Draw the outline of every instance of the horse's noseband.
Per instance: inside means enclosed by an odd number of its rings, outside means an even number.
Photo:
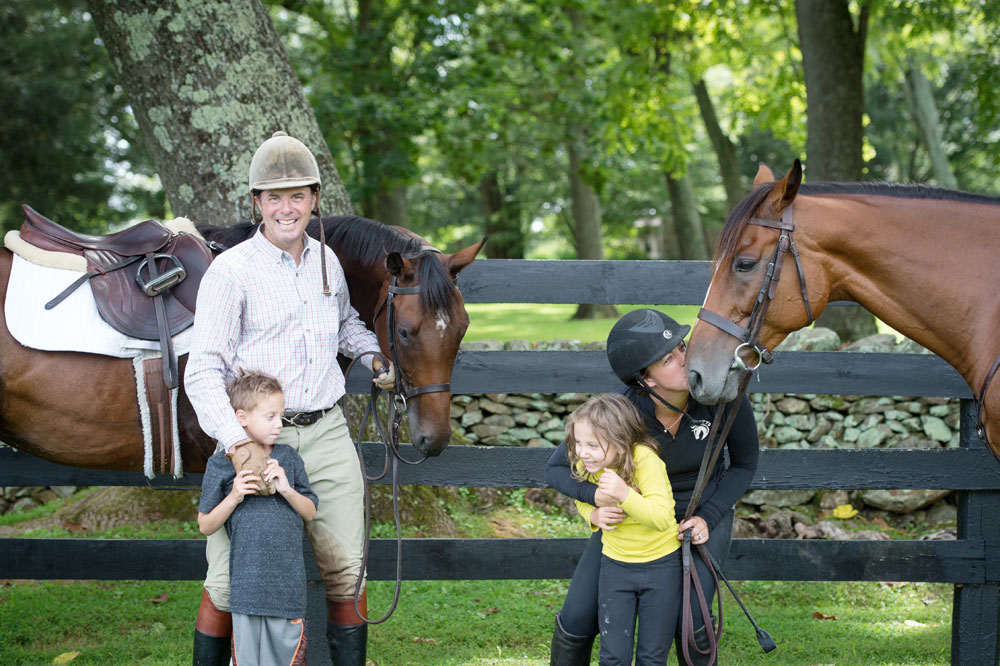
[[[734,352],[734,359],[731,369],[755,371],[761,363],[770,364],[773,360],[773,353],[759,342],[758,337],[764,322],[768,308],[776,292],[786,252],[790,251],[794,259],[798,275],[801,293],[808,320],[806,325],[812,323],[814,319],[807,291],[805,277],[793,236],[794,229],[793,210],[791,205],[783,211],[780,221],[757,217],[751,217],[747,223],[779,230],[780,234],[746,327],[742,327],[728,319],[703,307],[698,314],[698,318],[737,338],[741,343]],[[742,348],[751,348],[758,354],[758,363],[749,368],[739,355]]]

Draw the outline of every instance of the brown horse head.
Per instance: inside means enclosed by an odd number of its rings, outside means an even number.
[[[413,445],[425,455],[438,455],[447,445],[451,435],[450,419],[451,397],[449,385],[451,372],[461,341],[469,325],[469,319],[462,296],[455,283],[458,273],[472,262],[485,240],[450,255],[427,249],[415,257],[407,258],[397,251],[387,253],[384,265],[388,275],[395,278],[398,291],[392,298],[393,329],[389,328],[389,308],[385,306],[388,295],[389,279],[382,286],[373,325],[384,353],[391,357],[394,350],[401,393],[405,396]]]
[[[452,254],[443,254],[412,232],[355,215],[323,218],[328,245],[333,247],[344,270],[353,305],[366,325],[377,334],[383,354],[391,358],[390,339],[395,347],[399,382],[410,395],[406,400],[412,444],[425,455],[437,455],[448,445],[451,432],[449,382],[454,361],[469,321],[461,294],[454,282],[458,273],[472,263],[485,240]],[[388,330],[389,287],[393,277],[397,281],[392,300],[395,323],[392,331]],[[309,233],[315,237],[318,230],[310,226]]]
[[[757,217],[764,221],[795,220],[789,213],[798,192],[802,177],[802,165],[797,160],[786,176],[776,184],[771,169],[762,164],[755,179],[753,191],[742,200],[730,214],[720,237],[713,264],[713,275],[703,307],[745,330],[751,323],[751,314],[759,300],[780,235],[779,229],[750,222]],[[710,404],[735,399],[738,385],[738,357],[749,367],[755,367],[760,360],[757,352],[734,334],[702,319],[696,325],[691,335],[686,360],[689,382],[693,396],[702,403]],[[810,309],[805,305],[793,253],[785,252],[770,290],[771,300],[757,338],[763,348],[772,349],[790,333],[810,323],[810,314],[821,312],[827,301],[810,298]],[[829,291],[824,274],[813,265],[804,265],[805,281],[810,291],[825,294]],[[796,235],[799,245],[810,241]]]

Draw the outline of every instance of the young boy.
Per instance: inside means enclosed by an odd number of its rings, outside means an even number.
[[[306,607],[306,581],[302,547],[304,524],[315,516],[318,499],[309,486],[301,457],[288,445],[274,443],[281,431],[284,396],[279,381],[261,372],[242,372],[226,388],[239,422],[251,441],[239,448],[264,453],[267,461],[262,476],[250,468],[237,472],[223,451],[215,453],[207,462],[199,508],[198,521],[201,532],[207,536],[225,526],[231,541],[229,566],[232,573],[230,605],[233,622],[232,663],[241,666],[268,665],[296,665],[305,663],[305,636],[303,619]],[[276,492],[266,495],[259,484],[272,484]]]

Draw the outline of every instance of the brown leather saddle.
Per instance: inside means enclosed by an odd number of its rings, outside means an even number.
[[[72,253],[86,258],[88,271],[47,304],[46,309],[52,309],[86,281],[90,281],[98,311],[105,322],[125,335],[138,339],[159,341],[163,360],[163,379],[169,389],[177,388],[179,381],[176,358],[170,338],[193,323],[198,288],[203,274],[214,257],[213,250],[221,251],[221,247],[190,234],[172,232],[157,221],[147,220],[121,231],[103,236],[79,234],[63,227],[24,204],[25,221],[20,230],[22,240],[44,250]]]

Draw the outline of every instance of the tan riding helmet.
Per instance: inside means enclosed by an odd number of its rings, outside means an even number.
[[[310,186],[315,185],[317,189],[316,204],[312,212],[319,219],[323,219],[320,212],[318,190],[321,186],[321,177],[316,158],[303,142],[279,130],[259,146],[252,158],[249,170],[249,185],[251,197],[251,218],[257,223],[261,223],[254,199],[254,192],[259,191]],[[325,232],[324,225],[320,223],[321,263],[324,295],[332,295],[328,283],[325,256]]]
[[[257,149],[251,161],[249,172],[249,190],[267,190],[314,185],[321,186],[321,178],[316,158],[304,143],[282,131],[277,131]]]

